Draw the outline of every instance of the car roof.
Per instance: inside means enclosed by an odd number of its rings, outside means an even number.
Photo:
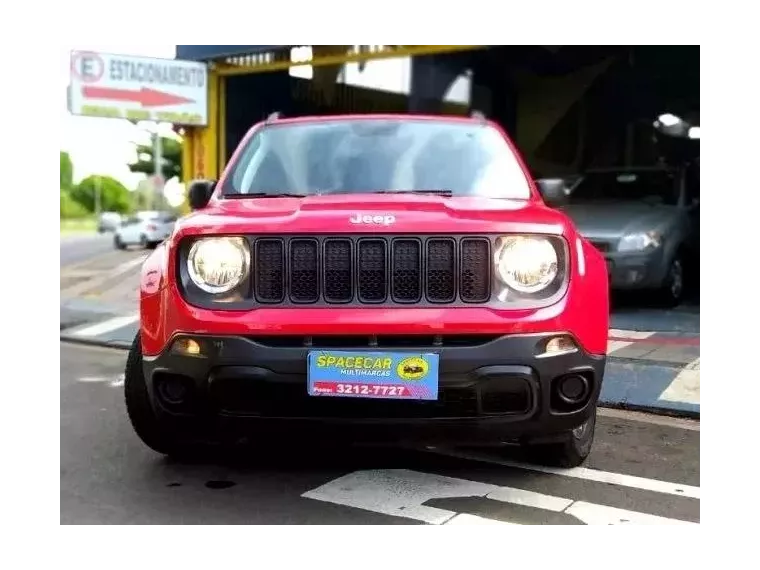
[[[376,113],[374,114],[347,114],[325,115],[311,115],[295,117],[280,117],[268,119],[262,122],[269,125],[310,123],[353,120],[393,120],[416,121],[447,122],[453,123],[492,124],[492,121],[479,117],[451,115],[414,114],[406,113]]]

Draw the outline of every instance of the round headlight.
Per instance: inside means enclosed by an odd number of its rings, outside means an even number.
[[[193,282],[201,289],[209,293],[215,294],[228,292],[235,288],[247,276],[249,269],[250,255],[247,243],[241,238],[206,238],[196,241],[191,247],[187,262],[188,272]]]
[[[502,239],[501,246],[497,251],[495,260],[497,273],[502,282],[515,291],[526,294],[535,293],[545,288],[554,281],[558,272],[558,263],[557,252],[548,239],[539,237],[525,236],[510,236]]]

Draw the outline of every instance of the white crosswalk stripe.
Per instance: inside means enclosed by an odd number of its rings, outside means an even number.
[[[133,324],[139,322],[139,315],[130,315],[110,318],[104,321],[101,321],[91,325],[76,329],[70,332],[73,336],[80,337],[96,337]]]
[[[509,519],[509,509],[499,509],[498,518],[485,517],[481,514],[454,511],[426,504],[434,500],[473,498],[534,509],[536,522],[540,523],[541,513],[568,516],[585,525],[693,525],[699,523],[565,497],[560,497],[523,489],[404,469],[378,469],[352,472],[302,494],[304,498],[413,520],[434,525],[454,524],[458,525],[523,524]],[[629,475],[600,472],[599,476],[587,475],[593,469],[586,469],[584,479],[597,482],[626,481]],[[639,481],[635,488],[651,490],[668,494],[668,490],[661,481],[633,478]],[[682,489],[691,489],[688,496],[699,496],[698,487],[672,484]],[[557,470],[550,473],[559,476],[568,476],[569,470]]]

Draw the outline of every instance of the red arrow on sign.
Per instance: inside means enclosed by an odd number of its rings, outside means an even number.
[[[104,99],[116,101],[124,101],[140,103],[144,107],[151,107],[180,104],[185,103],[192,103],[194,100],[172,94],[143,87],[138,90],[130,90],[89,86],[82,87],[82,93],[84,97],[92,99]]]

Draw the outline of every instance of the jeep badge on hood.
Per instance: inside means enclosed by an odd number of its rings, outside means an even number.
[[[348,220],[354,224],[371,224],[388,226],[394,223],[396,219],[394,215],[364,215],[356,213]]]

